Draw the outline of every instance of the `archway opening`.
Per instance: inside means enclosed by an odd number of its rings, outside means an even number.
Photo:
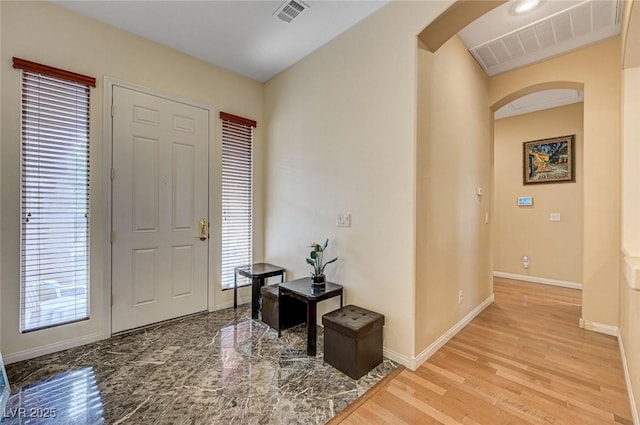
[[[523,88],[506,96],[491,106],[494,111],[493,134],[493,233],[492,244],[494,276],[582,290],[583,272],[583,152],[584,130],[583,85],[575,82],[549,82]]]

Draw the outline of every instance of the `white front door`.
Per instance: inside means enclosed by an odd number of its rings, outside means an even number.
[[[127,88],[113,86],[113,95],[112,256],[112,332],[118,332],[200,311],[207,310],[208,249],[208,228],[202,229],[201,221],[208,223],[208,160],[209,114],[207,110]]]

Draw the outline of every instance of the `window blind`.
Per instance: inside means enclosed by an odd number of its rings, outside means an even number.
[[[234,284],[234,267],[252,264],[252,231],[253,131],[256,125],[255,121],[221,112],[222,126],[222,223],[221,236],[222,244],[221,261],[222,277],[221,275],[222,289],[232,288]]]
[[[22,69],[22,139],[21,162],[21,331],[26,332],[89,318],[88,294],[89,290],[89,116],[90,86],[95,86],[95,79],[15,58],[13,67]]]

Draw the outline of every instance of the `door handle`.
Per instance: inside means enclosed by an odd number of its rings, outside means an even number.
[[[202,241],[204,241],[208,239],[209,235],[209,228],[208,219],[202,217],[199,221],[199,236],[198,238]]]

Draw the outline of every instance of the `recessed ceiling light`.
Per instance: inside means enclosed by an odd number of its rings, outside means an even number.
[[[532,10],[537,7],[540,3],[540,0],[522,0],[517,4],[515,8],[515,12],[518,14],[524,14]]]

